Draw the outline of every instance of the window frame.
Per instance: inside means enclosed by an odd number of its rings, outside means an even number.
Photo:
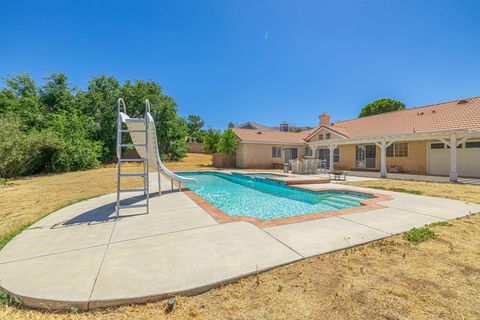
[[[282,148],[277,146],[273,146],[272,149],[272,158],[282,158],[282,154],[281,150]]]
[[[386,150],[386,157],[391,158],[404,158],[408,157],[409,153],[409,146],[408,142],[400,142],[396,143],[392,143]]]
[[[304,156],[309,157],[313,156],[313,149],[308,146],[306,146],[304,152]],[[307,151],[308,149],[308,153]]]
[[[339,147],[338,147],[334,149],[333,162],[334,163],[339,163],[340,161],[340,151]]]
[[[474,148],[480,148],[480,141],[472,141],[468,142],[469,141],[465,142],[465,148],[473,149]]]

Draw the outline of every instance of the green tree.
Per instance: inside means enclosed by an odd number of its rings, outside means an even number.
[[[145,98],[151,102],[151,112],[156,122],[160,153],[163,158],[177,160],[185,155],[188,132],[185,120],[178,116],[176,101],[163,94],[160,85],[153,81],[127,81],[122,85],[113,77],[102,75],[91,79],[86,90],[78,90],[68,84],[67,76],[62,73],[54,73],[46,79],[41,87],[27,74],[16,75],[7,79],[5,87],[0,89],[0,175],[11,177],[41,172],[81,170],[97,166],[101,161],[106,162],[115,157],[117,112],[115,103],[119,97],[123,97],[127,105],[129,115],[133,117],[143,117],[145,112]]]
[[[189,115],[186,119],[186,123],[188,130],[188,137],[190,141],[199,142],[203,142],[203,132],[202,134],[201,129],[205,124],[205,123],[201,118],[200,116],[196,115]]]
[[[404,104],[400,101],[388,98],[384,98],[375,101],[366,105],[361,111],[359,117],[364,117],[393,111],[406,109]]]
[[[13,114],[21,119],[24,124],[23,129],[35,128],[42,128],[45,124],[45,117],[47,110],[40,101],[39,96],[39,89],[32,78],[28,74],[24,73],[25,74],[15,75],[5,81],[7,86],[0,91],[0,114]]]
[[[86,92],[80,92],[77,96],[78,103],[82,111],[92,117],[95,124],[92,129],[92,139],[102,142],[101,156],[101,160],[105,162],[111,160],[115,157],[116,139],[116,123],[117,111],[116,102],[121,95],[121,86],[115,78],[103,75],[93,78],[89,81]]]
[[[43,104],[49,109],[47,110],[54,112],[73,109],[75,107],[75,103],[74,99],[75,91],[73,88],[69,87],[68,82],[67,76],[63,73],[54,73],[47,77],[45,83],[40,91],[40,99]]]
[[[218,147],[218,150],[228,155],[234,154],[235,153],[238,140],[235,134],[232,129],[228,129],[226,130],[225,130],[221,137]]]
[[[204,147],[204,151],[208,153],[215,153],[219,151],[219,144],[222,137],[221,131],[210,128],[209,129],[205,131],[204,138],[204,142],[205,146]]]

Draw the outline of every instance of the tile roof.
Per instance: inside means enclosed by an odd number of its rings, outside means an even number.
[[[254,127],[254,129],[246,128],[243,129],[258,130],[268,130],[272,129],[268,127],[258,123],[252,122],[245,122],[236,126],[236,128],[242,128],[245,126],[250,126]]]
[[[447,102],[380,114],[356,119],[337,122],[326,127],[350,138],[408,133],[436,131],[451,129],[465,129],[480,130],[480,97],[474,97],[463,99]],[[314,130],[310,131],[310,135],[314,134],[321,126],[317,126]]]
[[[251,141],[269,143],[305,143],[304,138],[306,138],[307,134],[303,132],[299,133],[288,132],[284,132],[275,130],[258,130],[246,129],[234,128],[232,129],[239,139],[243,141]]]

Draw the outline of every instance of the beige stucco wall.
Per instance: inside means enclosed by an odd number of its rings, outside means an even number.
[[[426,146],[427,142],[423,141],[413,141],[408,143],[408,157],[387,157],[387,167],[393,165],[399,165],[403,172],[426,174],[427,154]],[[334,163],[334,167],[337,169],[347,170],[356,167],[356,162],[355,158],[356,154],[356,150],[355,145],[340,145],[339,147],[340,163]],[[376,147],[376,168],[374,169],[380,170],[381,153],[380,148]]]
[[[284,148],[289,147],[297,148],[297,154],[300,159],[304,157],[305,146],[293,145],[262,144],[246,143],[238,142],[237,151],[237,167],[242,168],[246,168],[269,169],[273,167],[273,163],[283,164],[285,155]],[[387,167],[393,165],[400,165],[402,172],[426,174],[427,158],[427,141],[412,141],[408,143],[408,157],[387,157]],[[356,164],[355,157],[355,145],[339,145],[340,163],[334,163],[335,168],[345,170],[355,168]],[[282,148],[282,158],[272,158],[272,146],[277,146]],[[376,154],[376,169],[379,170],[380,168],[381,155],[380,148],[377,147]]]
[[[297,148],[297,155],[299,159],[304,157],[305,146],[301,145],[287,145],[267,144],[263,144],[247,143],[239,142],[237,146],[237,167],[241,168],[260,169],[268,169],[272,168],[274,163],[282,164],[284,159],[285,153],[284,148]],[[282,147],[282,158],[272,158],[272,147]]]
[[[393,165],[399,165],[403,172],[413,173],[426,174],[427,152],[426,141],[412,141],[408,143],[408,157],[387,157],[387,167]],[[377,147],[377,167],[380,168],[380,151]]]
[[[319,136],[322,134],[330,133],[331,134],[331,138],[329,139],[339,139],[342,137],[330,131],[323,129],[321,129],[321,130],[313,135],[308,141],[310,142],[317,141],[319,140]],[[325,140],[325,135],[323,141],[327,141],[329,140]]]
[[[341,169],[344,170],[352,168],[356,167],[355,166],[355,145],[343,145],[339,146],[339,152],[340,162],[338,163],[334,163],[334,167],[337,169]]]

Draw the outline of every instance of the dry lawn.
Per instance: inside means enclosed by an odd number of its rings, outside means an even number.
[[[419,191],[423,195],[448,198],[458,200],[468,201],[469,202],[480,203],[480,185],[471,185],[447,183],[436,183],[416,181],[398,180],[393,180],[390,179],[386,180],[377,180],[353,182],[346,183],[346,184],[364,187],[383,188],[395,191],[399,188],[409,191]]]
[[[62,207],[82,200],[114,192],[116,191],[116,176],[117,170],[116,165],[110,165],[99,169],[58,174],[33,176],[18,179],[11,182],[8,187],[0,187],[0,240],[9,233],[27,224],[33,223],[45,215]],[[204,168],[212,163],[212,156],[201,154],[189,154],[180,162],[170,162],[166,165],[173,170],[190,170]],[[141,186],[142,182],[141,178],[131,177],[122,180],[122,188],[130,188]],[[131,164],[122,171],[126,173],[141,172],[143,167],[136,164]]]
[[[51,313],[5,306],[0,308],[0,319],[145,319],[436,319],[480,319],[480,214],[452,221],[450,226],[437,226],[431,227],[439,236],[417,245],[409,243],[398,236],[349,249],[308,259],[262,273],[193,297],[177,297],[177,305],[172,313],[165,314],[165,301],[143,305],[127,306],[78,314],[62,313]],[[431,184],[434,190],[436,184]]]

